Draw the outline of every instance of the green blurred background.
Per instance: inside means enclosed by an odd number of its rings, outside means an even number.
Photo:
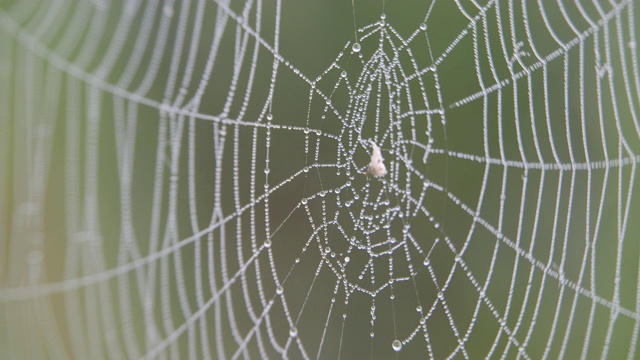
[[[634,2],[577,4],[488,2],[360,1],[219,2],[207,1],[4,1],[0,5],[0,358],[129,358],[282,357],[281,345],[289,358],[517,358],[519,345],[525,358],[635,358],[639,300],[639,203],[635,172],[640,156],[637,31]],[[406,244],[386,255],[350,248],[350,238],[364,242],[363,215],[372,215],[371,225],[387,224],[368,235],[371,242],[395,238]],[[383,181],[361,174],[370,156],[369,137],[377,140],[390,173]],[[354,288],[371,286],[370,273],[358,278],[367,263],[375,269],[376,287],[390,283],[372,296]],[[355,27],[362,51],[352,53]],[[390,346],[396,338],[404,341],[399,353]],[[423,211],[412,213],[419,198]]]

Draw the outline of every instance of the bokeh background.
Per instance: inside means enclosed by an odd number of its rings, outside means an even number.
[[[553,2],[449,1],[218,1],[0,0],[0,358],[346,358],[635,358],[639,319],[640,202],[635,171],[640,158],[637,1]],[[367,138],[377,141],[389,172],[380,180],[364,174],[371,152]]]

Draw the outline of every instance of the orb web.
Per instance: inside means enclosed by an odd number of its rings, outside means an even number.
[[[640,161],[639,80],[635,3],[631,1],[576,3],[473,1],[439,2],[411,5],[381,2],[379,9],[354,1],[347,5],[241,1],[6,1],[0,2],[0,344],[9,356],[33,358],[554,358],[636,358],[640,321],[638,215],[636,167]],[[385,171],[372,170],[377,150]]]

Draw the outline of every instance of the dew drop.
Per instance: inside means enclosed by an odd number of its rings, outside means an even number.
[[[267,114],[266,118],[269,122],[270,121],[273,119],[273,116],[270,112],[269,114]]]
[[[303,169],[303,170],[305,173],[309,171],[309,167],[305,166]]]
[[[358,42],[354,43],[352,47],[352,51],[356,53],[360,52],[361,48],[361,46]]]
[[[310,132],[310,129],[307,127],[304,128],[304,133],[307,134]]]
[[[266,248],[270,248],[272,244],[270,240],[268,238],[266,241],[265,239],[264,245]]]
[[[302,198],[301,201],[302,204],[307,204],[308,200],[307,198]]]
[[[440,300],[444,299],[444,295],[443,292],[438,292],[437,296],[439,300],[440,298]]]
[[[416,311],[418,312],[422,312],[422,305],[421,307],[420,305],[416,307]]]
[[[276,294],[281,295],[283,292],[283,288],[282,286],[278,286],[276,289]]]
[[[264,171],[265,174],[267,174],[271,171],[270,170],[269,168],[265,168]]]
[[[348,256],[344,258],[344,262],[346,263],[350,262],[350,257]]]
[[[342,71],[341,74],[342,77],[345,78],[347,77],[347,72],[346,71]]]
[[[427,258],[425,258],[423,263],[425,267],[426,266],[429,266],[430,262],[430,260],[427,256]]]
[[[291,337],[296,337],[298,333],[297,328],[295,327],[291,327],[289,331],[290,338]]]
[[[426,31],[427,27],[426,23],[422,23],[421,25],[420,23],[420,29],[424,31],[425,29]]]
[[[402,343],[398,340],[397,339],[393,341],[392,346],[393,350],[397,352],[399,352],[402,348]]]
[[[371,338],[374,338],[375,334],[374,332],[371,332],[370,335]]]

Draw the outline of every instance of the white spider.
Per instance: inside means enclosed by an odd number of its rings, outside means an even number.
[[[366,175],[372,175],[376,177],[382,177],[387,173],[386,167],[383,162],[383,158],[381,154],[380,148],[377,146],[373,140],[368,140],[372,147],[371,159],[366,172]]]

